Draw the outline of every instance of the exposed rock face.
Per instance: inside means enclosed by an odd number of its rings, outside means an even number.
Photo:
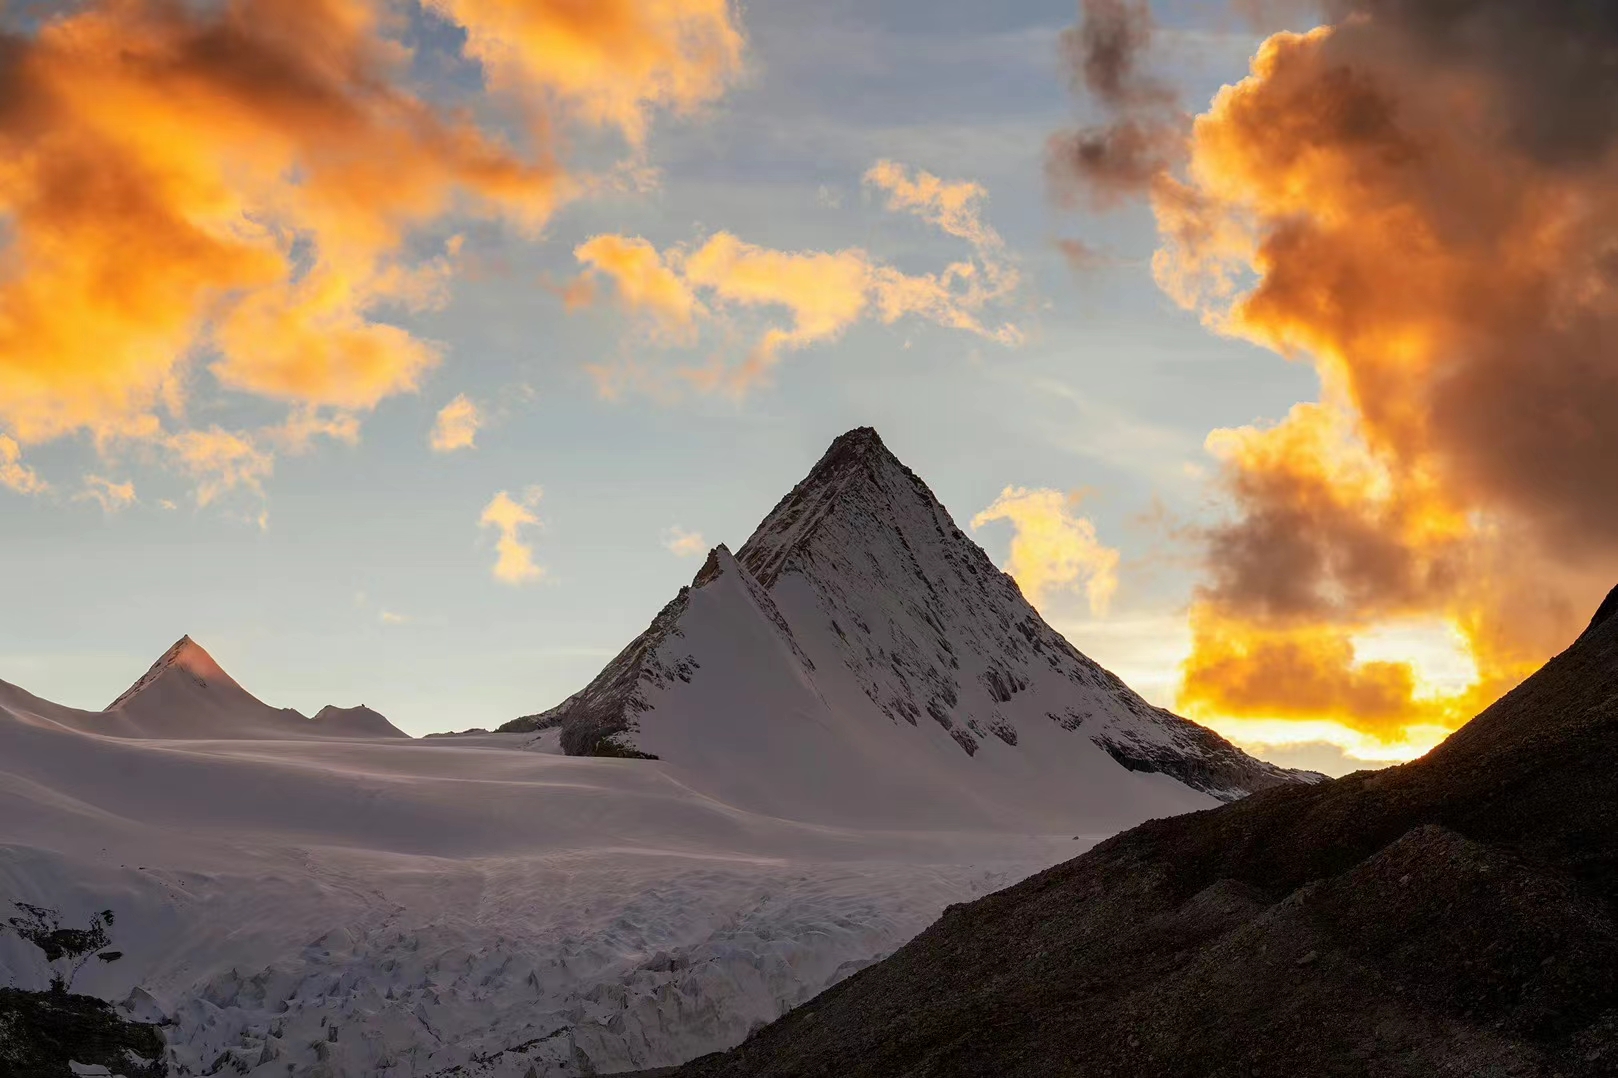
[[[978,545],[960,530],[923,482],[891,454],[874,431],[863,427],[839,437],[806,477],[774,508],[735,556],[717,548],[695,578],[591,684],[552,710],[508,723],[504,730],[536,730],[560,725],[563,748],[570,753],[620,755],[644,752],[640,731],[657,722],[659,705],[695,680],[731,678],[725,657],[685,638],[692,594],[724,578],[740,581],[756,633],[776,633],[798,662],[791,675],[840,708],[839,686],[856,685],[871,721],[917,727],[916,737],[947,737],[969,758],[987,749],[1018,751],[1033,724],[1055,727],[1086,740],[1131,771],[1160,773],[1224,801],[1277,784],[1313,781],[1319,776],[1282,769],[1249,757],[1211,731],[1149,704],[1052,630]]]
[[[0,1073],[12,1078],[71,1078],[73,1074],[100,1073],[136,1078],[161,1078],[169,1072],[163,1061],[167,1047],[157,1026],[130,1021],[118,1013],[111,1004],[91,996],[0,988]]]
[[[1115,1075],[1160,1078],[1254,1075],[1504,1075],[1590,1077],[1618,1074],[1618,711],[1618,617],[1599,618],[1575,645],[1418,762],[1316,785],[1288,785],[1209,812],[1149,822],[1071,861],[980,901],[956,907],[909,945],[755,1034],[742,1047],[666,1072],[684,1078],[713,1078]]]

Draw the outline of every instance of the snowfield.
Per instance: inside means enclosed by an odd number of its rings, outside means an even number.
[[[121,961],[87,966],[76,986],[165,1021],[175,1073],[269,1076],[587,1075],[671,1064],[738,1043],[750,1031],[908,941],[950,905],[999,889],[1147,819],[1204,809],[1269,785],[1318,779],[1254,760],[1213,733],[1148,703],[1058,635],[870,429],[844,434],[735,555],[718,546],[693,581],[590,684],[553,709],[509,724],[526,731],[410,740],[373,710],[326,708],[312,718],[258,701],[187,637],[102,713],[60,707],[0,682],[0,898],[61,910],[70,926],[111,908]],[[43,988],[49,975],[36,950],[0,937],[0,973],[24,988]]]
[[[175,1073],[375,1075],[577,1075],[668,1064],[738,1042],[748,1031],[910,939],[951,903],[986,893],[1085,848],[1087,840],[1000,832],[876,832],[798,823],[739,810],[694,789],[659,761],[574,758],[526,749],[532,737],[505,735],[421,740],[115,738],[86,732],[90,717],[0,685],[0,897],[59,908],[71,925],[106,907],[118,914],[113,943],[126,957],[85,967],[75,988],[124,1001],[138,1017],[167,1017]],[[8,935],[0,940],[0,975],[24,988],[43,988],[49,974],[37,951]]]

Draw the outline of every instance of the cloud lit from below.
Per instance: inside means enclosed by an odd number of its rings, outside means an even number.
[[[595,184],[559,158],[566,131],[579,127],[615,130],[637,158],[656,110],[687,111],[715,99],[740,70],[744,41],[723,0],[615,0],[582,8],[571,0],[433,0],[435,13],[466,31],[463,59],[482,73],[489,110],[436,101],[415,82],[412,52],[399,36],[415,6],[402,0],[230,0],[200,6],[153,0],[92,0],[44,17],[32,34],[9,37],[0,64],[9,105],[0,116],[0,208],[9,226],[0,249],[0,425],[23,446],[88,431],[103,449],[117,440],[177,445],[182,462],[199,453],[185,429],[191,400],[227,392],[355,417],[395,394],[412,392],[442,359],[440,348],[397,325],[398,315],[442,306],[458,263],[460,239],[426,241],[451,215],[496,220],[535,235],[559,206]],[[513,114],[523,122],[503,127],[490,118]]]
[[[1570,0],[1534,4],[1473,0],[1437,8],[1411,0],[1340,0],[1326,5],[1327,26],[1269,37],[1253,59],[1248,79],[1226,87],[1193,123],[1146,65],[1155,25],[1142,0],[1083,0],[1081,22],[1066,37],[1072,79],[1104,110],[1106,123],[1054,138],[1050,174],[1063,201],[1105,207],[1134,192],[1150,197],[1162,243],[1152,265],[1159,286],[1213,329],[1313,365],[1323,396],[1275,421],[1216,431],[1209,439],[1223,512],[1200,532],[1206,574],[1189,607],[1193,649],[1184,664],[1178,706],[1226,732],[1261,724],[1271,744],[1294,722],[1302,738],[1337,742],[1362,758],[1405,758],[1459,725],[1570,641],[1618,569],[1618,505],[1610,496],[1618,438],[1618,280],[1610,267],[1618,236],[1618,119],[1607,104],[1618,92],[1618,25],[1597,7]],[[1360,644],[1383,628],[1414,622],[1439,625],[1465,644],[1468,682],[1427,683],[1406,655],[1366,653]]]

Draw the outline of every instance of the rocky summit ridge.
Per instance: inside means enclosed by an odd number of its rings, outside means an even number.
[[[659,711],[697,680],[732,677],[724,649],[702,647],[691,635],[693,597],[725,580],[736,586],[732,601],[751,634],[777,636],[784,674],[823,702],[838,699],[839,686],[854,684],[871,721],[915,729],[917,737],[947,737],[965,757],[1018,751],[1034,724],[1058,729],[1092,744],[1129,771],[1160,774],[1224,801],[1267,787],[1320,779],[1253,759],[1208,729],[1150,704],[1048,626],[1016,586],[958,526],[922,480],[893,455],[872,428],[857,428],[837,438],[810,471],[771,511],[733,557],[725,546],[716,547],[695,577],[589,685],[548,711],[508,722],[507,731],[560,728],[563,751],[578,755],[647,756]]]

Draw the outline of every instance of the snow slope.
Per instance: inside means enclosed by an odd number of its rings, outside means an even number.
[[[0,898],[61,909],[70,925],[110,907],[123,960],[88,966],[76,987],[127,1001],[139,1017],[165,1017],[176,1074],[561,1077],[670,1064],[735,1044],[754,1028],[904,943],[951,905],[1005,886],[1146,818],[1206,808],[1265,784],[1303,778],[1248,758],[1207,731],[1147,704],[1057,636],[871,431],[846,434],[734,557],[724,547],[597,680],[522,732],[407,739],[372,711],[326,708],[314,720],[259,702],[186,638],[103,713],[63,708],[0,681]],[[36,951],[0,936],[0,975],[37,988],[48,978]]]
[[[696,577],[591,684],[553,710],[509,724],[507,729],[558,729],[569,754],[656,755],[694,784],[747,807],[793,818],[901,826],[997,826],[1033,820],[1046,827],[1112,831],[1158,816],[1205,807],[1278,783],[1319,780],[1253,759],[1210,731],[1148,703],[1053,631],[978,546],[961,532],[924,484],[887,450],[875,432],[863,427],[838,438],[808,476],[770,513],[735,557],[719,546]]]
[[[577,1075],[672,1063],[736,1043],[751,1029],[904,943],[950,904],[987,893],[1086,847],[1090,840],[1004,829],[894,831],[793,821],[746,810],[697,788],[663,762],[574,757],[528,749],[532,736],[492,735],[431,739],[306,737],[303,727],[275,725],[274,736],[244,736],[252,713],[227,675],[193,655],[182,669],[198,691],[163,671],[122,704],[123,720],[64,708],[0,684],[0,898],[59,908],[71,926],[98,909],[114,909],[120,962],[87,966],[74,987],[124,1001],[141,1018],[166,1017],[175,1074],[312,1074],[400,1078],[429,1075]],[[36,950],[0,935],[0,979],[39,989],[49,976]],[[172,711],[126,710],[160,683],[172,686]],[[155,737],[159,720],[185,736]]]

